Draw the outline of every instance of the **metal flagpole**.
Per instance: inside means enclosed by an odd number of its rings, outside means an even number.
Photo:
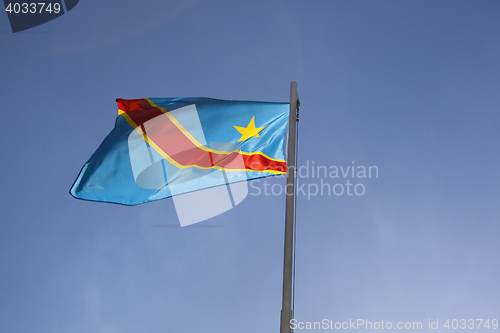
[[[294,210],[295,188],[295,145],[296,131],[297,93],[297,82],[291,82],[290,99],[289,129],[288,136],[287,176],[286,189],[285,235],[284,244],[283,288],[280,333],[292,333],[290,321],[293,319],[292,304],[292,288],[293,266],[293,232]],[[291,193],[288,192],[291,187]]]

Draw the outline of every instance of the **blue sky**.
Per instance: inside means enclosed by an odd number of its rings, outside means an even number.
[[[329,184],[362,183],[366,190],[363,196],[331,195],[298,198],[295,318],[304,321],[363,319],[395,322],[439,320],[441,330],[446,319],[499,319],[500,237],[499,115],[500,103],[500,2],[496,1],[119,1],[82,0],[70,13],[38,27],[12,35],[6,14],[0,15],[2,114],[0,260],[0,332],[277,332],[281,303],[284,212],[284,196],[251,195],[234,209],[192,228],[179,228],[172,199],[131,207],[75,200],[67,193],[81,167],[112,128],[117,113],[115,98],[172,97],[205,97],[240,100],[288,102],[290,81],[296,80],[301,101],[299,165],[344,166],[378,166],[378,178],[322,179]],[[321,178],[306,178],[302,184],[320,184]],[[284,178],[272,178],[268,184],[284,184]]]

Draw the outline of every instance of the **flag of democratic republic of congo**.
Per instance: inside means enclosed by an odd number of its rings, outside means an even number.
[[[275,175],[287,174],[284,150],[289,111],[289,103],[230,101],[202,98],[147,98],[129,100],[117,99],[119,109],[115,126],[81,170],[70,191],[75,198],[128,205],[134,205],[221,185]]]

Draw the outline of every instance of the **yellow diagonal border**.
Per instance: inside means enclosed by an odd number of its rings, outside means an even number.
[[[214,169],[226,171],[240,171],[261,172],[265,172],[273,174],[286,174],[286,172],[274,170],[265,170],[243,169],[226,169],[223,167],[218,166],[208,167],[203,167],[195,164],[191,165],[182,165],[177,162],[161,149],[130,117],[126,112],[122,110],[118,110],[118,114],[125,118],[125,119],[134,130],[156,151],[164,158],[172,164],[178,168],[183,169],[193,167],[201,169]],[[209,149],[202,145],[198,147],[204,150],[204,151],[217,153],[220,154],[231,154],[231,152],[222,152],[214,150]],[[165,108],[159,107],[169,118],[173,122],[173,118],[178,124],[178,122],[172,115],[168,113]],[[183,134],[189,133],[183,126],[180,130],[184,129]],[[238,152],[243,154],[252,155],[251,153]],[[194,143],[199,144],[193,136]],[[276,161],[285,162],[282,160],[273,159]],[[155,102],[150,101],[151,104]],[[267,157],[264,153],[263,156]],[[179,123],[180,127],[182,125]],[[257,152],[253,154],[257,154]]]

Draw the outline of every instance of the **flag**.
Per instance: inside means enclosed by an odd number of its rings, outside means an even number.
[[[70,191],[70,195],[80,199],[129,205],[135,205],[208,188],[270,176],[286,174],[286,166],[284,150],[289,113],[289,103],[281,103],[240,101],[229,101],[206,98],[146,98],[129,100],[117,99],[118,115],[113,129],[82,168]]]

